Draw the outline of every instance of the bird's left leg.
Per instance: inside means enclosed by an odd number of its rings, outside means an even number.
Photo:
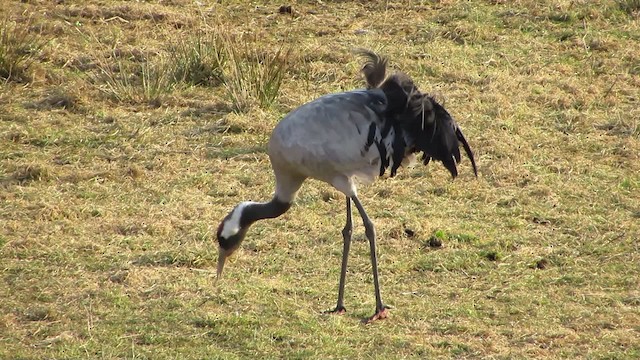
[[[343,250],[341,270],[338,294],[338,298],[336,308],[332,311],[328,311],[329,313],[342,314],[346,312],[346,308],[344,306],[344,292],[346,276],[348,258],[350,247],[352,232],[352,218],[351,199],[346,196],[346,221],[345,226],[342,231],[343,239]]]
[[[387,311],[388,307],[382,304],[378,275],[375,233],[374,225],[366,213],[358,198],[354,194],[351,198],[359,212],[364,224],[366,235],[370,244],[370,251],[372,266],[376,303],[376,311],[374,315],[369,318],[366,322],[369,323],[376,320],[385,319],[388,315]]]

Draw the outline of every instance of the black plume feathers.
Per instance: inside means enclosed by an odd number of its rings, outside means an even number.
[[[445,108],[429,95],[420,92],[411,78],[406,74],[399,72],[387,77],[386,71],[387,59],[369,50],[360,49],[356,52],[365,58],[365,63],[362,69],[368,88],[379,88],[385,93],[388,105],[384,115],[388,122],[385,127],[387,131],[394,128],[393,151],[393,164],[390,176],[394,176],[404,157],[410,153],[422,152],[425,166],[432,159],[440,161],[455,179],[458,174],[457,165],[461,160],[459,145],[461,144],[470,160],[476,177],[477,169],[472,150],[458,125]],[[389,164],[382,162],[381,175]]]

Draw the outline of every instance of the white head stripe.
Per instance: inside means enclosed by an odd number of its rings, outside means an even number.
[[[240,230],[240,222],[242,213],[244,208],[249,205],[254,204],[254,202],[249,201],[247,202],[243,202],[236,206],[232,212],[230,217],[224,221],[224,225],[220,234],[223,238],[227,239],[232,236],[236,235]]]

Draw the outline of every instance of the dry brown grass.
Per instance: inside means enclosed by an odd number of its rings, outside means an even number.
[[[162,1],[144,2],[53,1],[6,1],[0,9],[0,17],[14,24],[29,23],[25,31],[48,42],[32,59],[25,82],[2,82],[0,91],[0,358],[503,358],[588,358],[633,359],[640,356],[640,248],[640,105],[640,28],[634,1],[605,1],[596,6],[586,1],[294,2],[292,14],[278,14],[280,3]],[[310,180],[303,188],[295,206],[281,218],[255,225],[218,286],[213,287],[217,223],[237,201],[269,199],[274,187],[265,148],[271,129],[287,111],[322,94],[361,87],[360,62],[350,51],[360,46],[386,53],[393,67],[409,73],[423,89],[437,95],[460,123],[476,153],[480,175],[476,181],[466,160],[455,183],[438,164],[401,170],[395,179],[382,179],[359,193],[378,230],[382,289],[385,301],[394,307],[390,319],[365,327],[359,321],[374,309],[368,249],[358,222],[347,281],[346,317],[320,315],[335,304],[344,216],[342,196],[325,184]],[[106,69],[119,76],[139,76],[136,70],[168,57],[170,49],[220,26],[230,35],[253,38],[249,49],[263,55],[291,47],[285,77],[273,106],[250,105],[238,114],[222,83],[214,81],[194,85],[182,80],[162,94],[161,101],[123,101],[104,93],[99,72]]]

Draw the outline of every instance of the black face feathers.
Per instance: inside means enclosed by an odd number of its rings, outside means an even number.
[[[411,78],[406,74],[399,72],[387,77],[386,70],[387,60],[370,50],[357,50],[358,54],[365,58],[365,63],[362,69],[368,88],[380,88],[385,94],[388,102],[385,115],[388,122],[385,126],[387,132],[390,128],[394,128],[393,151],[393,165],[391,171],[391,177],[395,174],[404,156],[408,153],[422,152],[424,165],[432,159],[441,161],[454,178],[458,175],[457,165],[461,160],[459,144],[461,144],[471,161],[474,173],[477,177],[477,169],[474,157],[470,147],[461,130],[451,116],[442,105],[426,94],[421,93]],[[381,175],[389,164],[383,165]]]

